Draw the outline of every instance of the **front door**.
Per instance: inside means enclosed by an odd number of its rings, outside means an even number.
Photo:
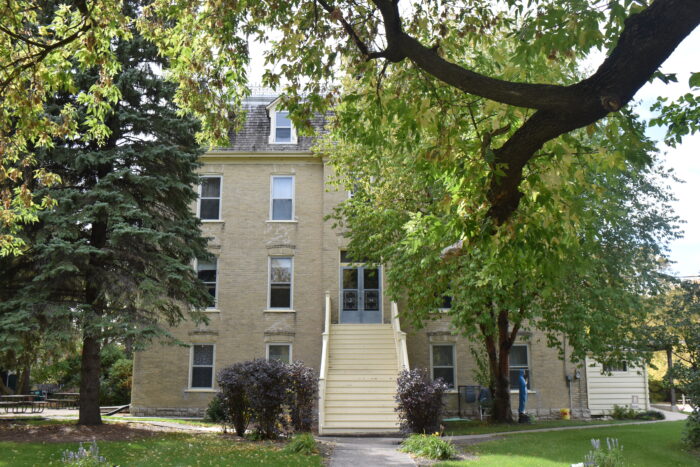
[[[375,267],[353,266],[342,266],[341,271],[341,304],[340,323],[382,323],[380,279],[380,269]]]

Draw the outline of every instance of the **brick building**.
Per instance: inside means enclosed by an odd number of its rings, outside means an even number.
[[[399,307],[383,295],[383,270],[350,263],[343,252],[348,241],[323,218],[349,194],[326,186],[332,171],[324,158],[311,152],[312,138],[298,136],[275,96],[260,94],[246,101],[247,119],[240,132],[232,136],[230,147],[214,149],[202,157],[200,198],[196,208],[216,261],[200,261],[194,266],[216,299],[216,306],[207,310],[209,325],[182,324],[171,332],[190,347],[155,345],[135,355],[131,411],[137,415],[201,415],[216,391],[216,371],[233,363],[256,358],[276,358],[287,361],[302,360],[320,374],[319,424],[323,433],[394,431],[397,425],[394,404],[397,372],[403,367],[424,367],[448,381],[453,388],[445,397],[448,411],[457,412],[457,386],[475,384],[476,367],[466,339],[454,335],[447,317],[429,322],[423,330],[401,329],[396,313]],[[571,408],[574,416],[590,415],[588,367],[576,367],[546,346],[543,336],[523,332],[511,353],[511,369],[528,369],[530,376],[529,410],[539,417],[557,415],[561,408]],[[647,408],[646,373],[627,368],[616,373],[632,386],[639,408]],[[614,403],[631,405],[635,400],[624,390],[597,401],[597,413]],[[472,404],[463,406],[463,414],[475,411]],[[513,391],[513,404],[517,408],[517,391]],[[313,124],[322,127],[320,119]]]

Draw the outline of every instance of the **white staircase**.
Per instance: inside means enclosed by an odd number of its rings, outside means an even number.
[[[391,324],[330,324],[327,353],[328,363],[325,381],[325,392],[322,397],[319,408],[321,412],[319,430],[321,434],[394,433],[399,430],[395,399],[397,386],[396,382],[400,368],[397,347],[397,335]]]

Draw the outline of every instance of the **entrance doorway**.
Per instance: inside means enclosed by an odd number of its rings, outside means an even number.
[[[379,267],[367,267],[358,265],[341,266],[341,292],[340,323],[356,323],[373,324],[382,323],[381,296],[381,272]]]

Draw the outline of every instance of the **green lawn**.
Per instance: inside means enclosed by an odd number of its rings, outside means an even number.
[[[105,421],[141,421],[162,422],[166,422],[186,425],[210,427],[222,426],[220,423],[212,422],[207,422],[202,419],[186,419],[168,418],[146,417],[137,417],[115,416],[104,416],[101,418]]]
[[[441,463],[440,466],[479,467],[483,466],[514,467],[532,467],[569,466],[573,463],[582,462],[586,453],[591,449],[590,438],[604,439],[606,437],[618,438],[624,448],[625,466],[645,466],[654,467],[681,466],[685,467],[700,466],[700,453],[691,453],[684,449],[680,441],[683,422],[680,422],[667,422],[644,425],[616,426],[597,429],[573,430],[554,432],[513,434],[502,440],[488,442],[462,448],[465,452],[478,456],[478,460],[470,461]]]
[[[468,435],[497,433],[515,431],[523,431],[548,428],[561,427],[589,426],[594,425],[622,424],[627,423],[639,422],[639,420],[557,420],[535,421],[530,424],[492,424],[475,420],[469,421],[450,421],[444,422],[446,435]]]
[[[202,434],[168,434],[159,437],[136,441],[107,441],[97,442],[101,453],[112,465],[127,466],[167,466],[171,467],[188,466],[270,466],[291,467],[322,466],[321,456],[308,456],[284,453],[279,449],[280,445],[269,443],[259,443],[239,442],[216,435]],[[0,442],[0,467],[15,467],[57,465],[63,465],[60,461],[62,452],[67,449],[76,451],[79,443],[28,443]]]

